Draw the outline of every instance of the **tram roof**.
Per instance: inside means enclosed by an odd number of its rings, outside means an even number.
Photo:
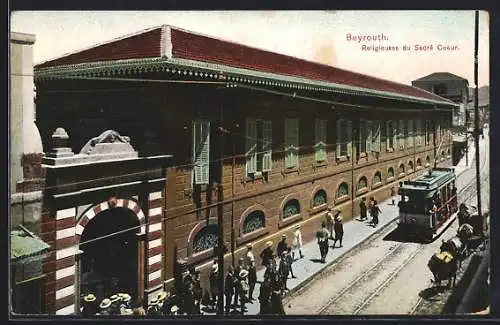
[[[431,172],[420,176],[414,180],[410,181],[403,182],[402,189],[406,190],[421,191],[428,191],[435,192],[435,190],[448,181],[456,178],[455,173],[453,168],[437,168],[430,170]]]

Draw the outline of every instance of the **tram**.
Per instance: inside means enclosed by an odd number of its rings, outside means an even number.
[[[423,239],[432,240],[439,236],[456,218],[458,213],[457,194],[457,190],[455,185],[456,177],[455,172],[453,168],[435,168],[414,180],[400,183],[400,190],[401,200],[398,204],[399,208],[399,213],[398,228],[406,233],[422,237]]]

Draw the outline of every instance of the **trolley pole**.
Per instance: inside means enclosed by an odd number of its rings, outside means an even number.
[[[482,218],[481,199],[481,176],[480,172],[479,137],[480,130],[479,125],[478,95],[478,34],[479,12],[477,9],[475,12],[475,38],[474,61],[474,72],[475,94],[474,98],[475,112],[475,122],[474,137],[476,152],[475,151],[476,169],[476,176],[477,198],[478,213]],[[484,225],[484,219],[482,224]]]

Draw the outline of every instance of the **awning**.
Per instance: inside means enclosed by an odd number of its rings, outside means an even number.
[[[50,250],[50,246],[38,237],[23,226],[18,226],[17,228],[11,231],[10,235],[11,241],[10,240],[11,250],[11,263],[22,263],[30,261],[34,259],[44,257],[42,256]]]

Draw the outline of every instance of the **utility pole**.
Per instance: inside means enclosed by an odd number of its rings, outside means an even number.
[[[475,122],[474,137],[476,152],[475,151],[476,167],[476,176],[477,198],[477,202],[478,212],[480,217],[482,216],[481,201],[481,174],[480,174],[479,135],[480,131],[479,126],[478,98],[478,34],[479,12],[477,9],[475,12],[475,38],[474,61],[474,72],[475,94],[474,98],[475,112]],[[484,219],[482,224],[484,225]]]

